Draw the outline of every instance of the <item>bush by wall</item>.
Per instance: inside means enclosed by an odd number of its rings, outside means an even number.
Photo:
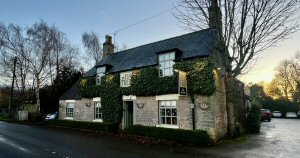
[[[188,144],[205,145],[209,145],[211,142],[210,138],[206,131],[200,130],[191,130],[173,129],[167,128],[153,127],[138,125],[133,125],[128,128],[128,133],[133,135],[137,135],[149,137],[153,138],[162,139],[179,142]]]
[[[248,132],[251,133],[258,133],[260,132],[261,124],[261,115],[259,106],[255,105],[253,105],[246,119],[246,127]]]
[[[76,128],[82,129],[95,130],[107,132],[114,132],[118,129],[118,125],[116,124],[105,123],[91,122],[72,121],[70,120],[51,120],[50,122],[49,120],[49,125],[59,126],[63,127]]]

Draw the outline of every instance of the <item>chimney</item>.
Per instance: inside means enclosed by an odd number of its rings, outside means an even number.
[[[218,2],[218,0],[211,0],[211,4],[209,8],[209,27],[212,29],[216,29],[218,30],[220,35],[222,35],[222,15]]]
[[[108,35],[105,36],[106,40],[103,44],[103,59],[107,58],[110,54],[114,53],[114,45],[112,43],[112,37]]]

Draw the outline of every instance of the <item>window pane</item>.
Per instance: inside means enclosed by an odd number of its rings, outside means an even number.
[[[166,109],[166,116],[171,116],[171,110],[170,109]]]
[[[161,106],[165,106],[165,101],[161,101],[160,104],[161,102]]]
[[[161,113],[160,114],[161,116],[165,116],[165,109],[161,109]]]
[[[164,65],[165,68],[170,68],[170,62],[165,62]]]
[[[172,123],[173,125],[177,125],[177,117],[173,117],[172,119]]]
[[[170,58],[169,53],[165,54],[165,60],[169,60]]]
[[[176,101],[171,101],[171,106],[176,106]]]
[[[166,101],[166,106],[170,106],[171,102],[170,101]]]
[[[171,124],[171,117],[166,117],[166,124]]]
[[[176,109],[172,109],[172,116],[177,116],[177,110]]]
[[[164,61],[164,55],[162,54],[163,55],[159,55],[159,61]]]
[[[175,58],[175,53],[173,52],[174,53],[170,53],[170,60],[174,60]]]
[[[167,123],[165,121],[165,117],[161,117],[160,123],[163,124]]]

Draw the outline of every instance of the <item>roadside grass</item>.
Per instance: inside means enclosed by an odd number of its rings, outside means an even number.
[[[6,115],[0,115],[0,121],[8,121],[9,119],[10,118]]]

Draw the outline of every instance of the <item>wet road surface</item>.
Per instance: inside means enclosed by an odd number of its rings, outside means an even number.
[[[109,136],[105,136],[97,134],[67,130],[52,128],[41,126],[30,126],[7,123],[0,121],[0,158],[36,158],[34,157],[50,158],[75,157],[73,158],[98,157],[158,157],[171,158],[182,157],[223,157],[246,158],[300,158],[300,119],[272,119],[272,122],[263,122],[262,125],[261,133],[256,135],[248,135],[240,138],[234,141],[226,141],[215,146],[203,148],[199,147],[186,147],[176,148],[165,145],[145,145],[137,144],[121,138]]]
[[[204,154],[202,153],[209,153],[216,157],[222,157],[245,158],[300,158],[300,119],[283,119],[275,118],[268,122],[262,122],[262,125],[260,134],[251,135],[247,135],[235,141],[232,141],[207,148],[201,149],[195,149],[194,153]]]
[[[30,126],[0,122],[0,158],[33,158],[37,157],[46,158],[64,158],[70,157],[74,158],[113,157],[134,157],[162,157],[166,158],[170,157],[174,158],[179,157],[199,157],[192,154],[176,153],[173,152],[171,147],[166,145],[141,145],[132,143],[117,137],[100,135],[99,133],[91,133],[60,129],[52,128],[44,126]]]

